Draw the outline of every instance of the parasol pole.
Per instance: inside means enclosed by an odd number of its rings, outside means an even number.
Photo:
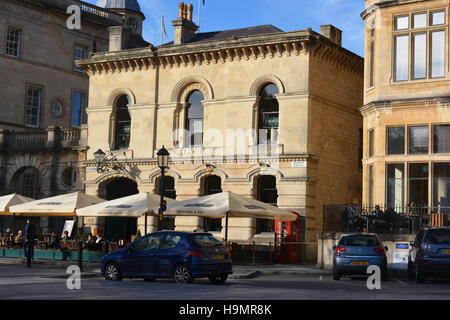
[[[144,231],[145,229],[144,234],[147,235],[147,212],[145,212],[145,224]]]
[[[228,224],[229,212],[227,212],[226,215],[226,219],[225,234],[225,243],[227,247],[228,245]]]

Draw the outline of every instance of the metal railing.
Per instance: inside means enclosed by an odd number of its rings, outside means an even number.
[[[416,205],[412,206],[400,206],[380,205],[372,206],[350,205],[339,205],[335,206],[324,206],[323,211],[323,232],[358,232],[388,234],[415,234],[424,228],[445,227],[449,226],[450,207],[444,207],[440,206],[432,207]]]

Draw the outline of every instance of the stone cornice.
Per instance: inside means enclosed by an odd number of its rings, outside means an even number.
[[[360,15],[362,19],[364,19],[371,13],[376,10],[388,7],[396,6],[406,4],[408,4],[420,2],[430,1],[432,0],[392,0],[388,1],[381,1],[370,6],[363,11]]]
[[[77,65],[87,71],[89,75],[153,70],[157,68],[176,68],[207,64],[230,63],[234,61],[263,59],[304,54],[319,58],[354,73],[363,73],[363,58],[333,43],[327,38],[309,29],[305,31],[300,31],[243,37],[224,41],[215,41],[154,48],[152,47],[94,54],[93,58],[76,61]]]
[[[434,97],[429,97],[411,98],[401,99],[383,100],[371,102],[363,106],[359,109],[362,114],[368,113],[372,110],[386,108],[398,107],[399,108],[403,107],[405,108],[417,106],[419,107],[425,105],[435,105],[440,104],[445,106],[450,107],[450,96],[432,96]]]

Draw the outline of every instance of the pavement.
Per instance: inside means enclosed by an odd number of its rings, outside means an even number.
[[[330,274],[330,271],[317,269],[316,265],[288,265],[277,264],[273,265],[233,265],[233,274],[229,276],[229,279],[253,279],[266,276],[283,275],[325,275]],[[77,265],[77,261],[57,261],[33,260],[31,265],[39,266],[38,270],[43,270],[41,266],[46,266],[56,271],[51,274],[51,278],[66,278],[69,276],[66,272],[67,268],[72,265]],[[100,264],[83,262],[83,268],[82,277],[88,278],[95,277],[101,277],[100,272]],[[26,260],[19,258],[4,258],[0,260],[0,264],[15,265],[21,265],[26,266]],[[49,277],[48,273],[42,273],[43,277],[47,278]],[[40,276],[37,273],[36,276]]]

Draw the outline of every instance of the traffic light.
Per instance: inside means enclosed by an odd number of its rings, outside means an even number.
[[[167,201],[165,200],[163,200],[161,204],[161,212],[165,212],[167,209]]]

